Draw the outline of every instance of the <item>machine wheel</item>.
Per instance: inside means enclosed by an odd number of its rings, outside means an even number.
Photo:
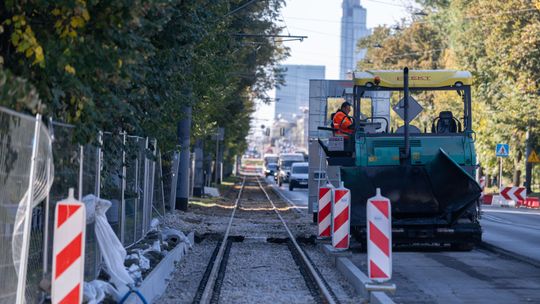
[[[451,244],[451,248],[452,250],[461,251],[472,251],[474,248],[474,243],[470,243],[453,243]]]
[[[293,191],[294,188],[293,183],[291,180],[289,183],[289,191]]]

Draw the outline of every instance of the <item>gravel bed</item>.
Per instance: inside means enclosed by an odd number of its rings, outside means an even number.
[[[247,181],[229,235],[245,237],[243,242],[233,242],[220,295],[220,303],[311,303],[315,302],[288,248],[286,243],[270,243],[265,240],[272,238],[285,239],[288,235],[264,194],[253,181]],[[155,303],[191,303],[217,243],[221,240],[226,229],[239,188],[237,183],[236,190],[225,193],[226,197],[218,199],[204,199],[190,205],[187,212],[177,211],[166,216],[163,224],[187,233],[193,231],[200,243],[195,244],[192,250],[179,264],[164,295]],[[362,299],[354,294],[353,290],[340,275],[325,255],[313,245],[302,245],[339,299],[341,303],[361,303]],[[318,229],[309,216],[303,215],[290,209],[290,205],[279,197],[270,186],[262,184],[294,235],[299,239],[314,238]]]
[[[211,256],[218,242],[211,240],[203,240],[201,243],[195,244],[190,252],[176,265],[176,269],[171,278],[168,286],[164,294],[154,302],[159,303],[173,304],[182,303],[192,303],[194,297],[198,287],[199,283],[203,276]]]
[[[361,296],[357,295],[354,289],[335,267],[329,257],[323,253],[321,248],[317,245],[301,245],[305,252],[309,257],[331,289],[336,296],[339,302],[343,304],[348,303],[364,303],[364,300]]]
[[[303,278],[286,244],[278,244],[259,242],[245,242],[241,243],[233,243],[221,292],[220,303],[311,303],[315,302],[306,286]]]

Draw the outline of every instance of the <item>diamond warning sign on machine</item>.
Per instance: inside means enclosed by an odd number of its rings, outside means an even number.
[[[496,149],[496,156],[499,157],[508,157],[509,155],[509,145],[507,144],[497,144]]]
[[[529,155],[527,159],[527,162],[532,163],[540,163],[540,159],[537,153],[533,150]]]
[[[418,116],[423,110],[422,106],[411,96],[409,96],[409,99],[408,122],[410,122]],[[394,105],[393,109],[399,116],[400,118],[404,119],[404,112],[405,102],[403,97],[395,107]]]

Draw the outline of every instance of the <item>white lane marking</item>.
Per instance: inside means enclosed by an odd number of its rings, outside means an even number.
[[[540,216],[540,212],[531,212],[515,210],[502,210],[486,209],[482,209],[483,212],[495,213],[499,213],[516,214],[520,214],[533,215]]]
[[[484,214],[482,218],[488,221],[501,224],[508,225],[516,227],[525,228],[535,230],[540,230],[539,226],[524,224],[514,222],[510,221],[491,215]]]

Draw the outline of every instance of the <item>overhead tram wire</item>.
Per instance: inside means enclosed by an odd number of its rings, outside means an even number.
[[[257,1],[258,0],[251,0],[235,9],[224,15],[223,17],[227,17],[241,10]]]
[[[279,41],[285,42],[286,41],[294,41],[299,40],[297,41],[302,41],[307,38],[308,38],[308,36],[298,35],[289,35],[269,34],[256,34],[238,33],[234,33],[236,34],[232,34],[232,36],[243,38],[283,38],[283,39]]]
[[[465,19],[478,19],[488,17],[498,16],[508,14],[520,13],[538,10],[537,8],[524,8],[520,9],[510,10],[494,13],[478,15],[473,15],[465,16],[464,20]],[[316,22],[335,23],[342,23],[342,21],[327,19],[307,18],[303,17],[289,16],[286,18],[290,19],[310,21]],[[433,21],[425,20],[418,20],[413,23],[434,23]],[[335,34],[324,33],[318,32],[322,34],[332,35],[339,36]],[[361,24],[358,22],[346,22],[348,23]]]

